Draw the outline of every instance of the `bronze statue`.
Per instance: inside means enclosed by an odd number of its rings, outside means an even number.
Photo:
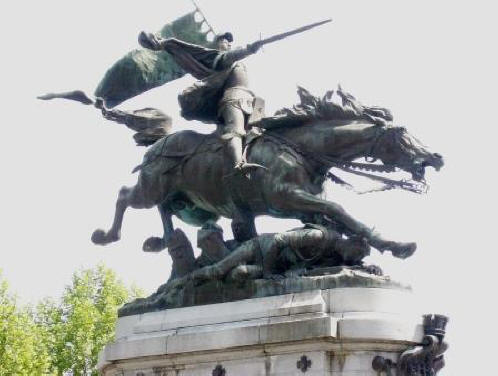
[[[168,251],[172,259],[172,269],[169,280],[172,280],[183,277],[196,269],[195,258],[192,245],[191,243],[185,234],[181,229],[175,229],[168,243]]]
[[[377,171],[389,172],[399,169],[409,172],[415,181],[423,182],[425,168],[429,166],[439,169],[444,163],[441,155],[431,152],[401,127],[396,127],[385,121],[374,124],[372,115],[384,113],[373,107],[360,106],[342,93],[342,105],[329,100],[332,95],[329,91],[321,101],[316,100],[312,118],[305,113],[302,117],[292,115],[277,116],[276,123],[285,123],[286,118],[293,124],[302,120],[302,125],[274,128],[248,136],[246,155],[249,162],[266,166],[268,170],[255,170],[249,181],[236,175],[225,177],[221,142],[216,135],[202,135],[192,131],[174,133],[159,140],[148,150],[141,166],[137,184],[131,188],[123,187],[119,193],[114,221],[109,231],[96,230],[92,237],[94,243],[103,245],[118,240],[124,213],[128,207],[139,208],[158,207],[164,224],[164,234],[162,238],[150,237],[144,244],[144,251],[159,251],[165,248],[172,230],[171,216],[175,215],[188,223],[199,225],[222,216],[229,218],[235,218],[242,202],[246,215],[247,228],[252,228],[253,216],[264,215],[300,219],[305,222],[318,223],[324,218],[335,224],[341,233],[363,237],[372,246],[381,251],[390,250],[394,256],[402,258],[414,253],[415,243],[401,243],[387,240],[350,216],[339,204],[321,199],[319,195],[323,192],[323,185],[331,167],[342,167],[350,170],[357,167]],[[370,158],[382,161],[383,165],[354,162],[360,158]],[[272,119],[259,123],[268,128]],[[357,111],[350,111],[350,107],[355,107]]]
[[[364,239],[357,238],[345,239],[336,231],[330,228],[314,224],[309,224],[302,228],[295,229],[282,233],[269,233],[260,235],[241,244],[227,256],[216,263],[208,265],[193,272],[189,278],[197,281],[215,279],[221,279],[231,272],[232,279],[251,278],[281,278],[286,271],[298,268],[302,269],[320,265],[336,266],[341,265],[360,266],[364,257],[369,254],[369,247]],[[247,265],[254,265],[249,269]]]
[[[140,32],[138,40],[141,46],[156,51],[166,50],[182,69],[200,81],[184,90],[178,97],[182,116],[188,120],[197,120],[217,124],[221,139],[226,142],[225,149],[229,163],[236,171],[245,172],[251,169],[264,167],[255,163],[247,163],[243,157],[243,138],[250,123],[260,119],[264,110],[254,94],[248,87],[249,83],[246,66],[240,61],[248,56],[257,52],[261,46],[310,29],[331,21],[325,20],[262,40],[232,50],[233,34],[228,32],[216,36],[215,41],[216,49],[212,49],[182,41],[175,38],[160,39],[151,33]]]
[[[163,224],[163,236],[147,238],[143,245],[143,251],[157,252],[167,249],[173,262],[170,278],[150,296],[125,304],[118,312],[119,317],[167,309],[219,303],[270,296],[286,296],[297,313],[302,309],[292,305],[297,297],[289,294],[346,287],[407,289],[383,274],[379,267],[364,262],[372,247],[382,252],[390,251],[394,257],[405,259],[416,251],[416,243],[389,240],[354,218],[337,203],[323,198],[325,180],[355,189],[335,173],[336,169],[382,183],[380,190],[398,188],[417,193],[426,191],[425,170],[429,166],[439,170],[443,165],[443,158],[423,145],[404,128],[393,124],[393,116],[388,109],[363,104],[340,87],[318,98],[303,88],[298,88],[300,103],[265,117],[263,102],[249,88],[247,71],[241,61],[258,50],[263,45],[309,29],[329,21],[323,21],[252,43],[242,48],[232,49],[233,34],[226,33],[216,36],[214,49],[206,47],[207,39],[193,32],[194,44],[178,38],[144,33],[139,34],[139,44],[145,48],[126,57],[104,79],[100,91],[107,96],[93,99],[81,91],[47,94],[40,99],[66,98],[97,107],[106,119],[121,123],[134,130],[137,144],[149,147],[141,164],[132,171],[138,173],[137,183],[131,187],[122,187],[119,192],[113,222],[109,230],[96,229],[91,236],[95,244],[104,245],[119,240],[124,214],[129,207],[140,209],[158,208]],[[206,135],[191,131],[172,132],[172,118],[159,110],[147,108],[131,112],[111,108],[116,104],[147,89],[180,77],[189,72],[197,81],[178,96],[182,116],[186,119],[217,124],[216,132]],[[403,352],[396,362],[378,355],[372,363],[373,370],[389,374],[395,368],[400,375],[436,374],[444,364],[446,317],[425,316],[423,342]],[[256,233],[254,219],[262,215],[300,220],[305,226],[278,233]],[[126,90],[114,90],[113,77],[123,77],[133,62],[144,80]],[[202,252],[196,259],[192,244],[182,230],[173,228],[172,215],[199,228],[196,245]],[[230,218],[234,240],[225,241],[222,229],[216,223],[220,217]],[[401,171],[411,174],[411,179],[394,180],[382,174]],[[318,305],[326,304],[332,313],[333,298],[327,294],[311,304]],[[323,312],[305,309],[310,318],[322,318]],[[304,373],[309,360],[304,357],[296,364]],[[192,30],[200,30],[193,17],[187,18]],[[254,319],[257,326],[263,316]]]
[[[287,293],[306,288],[306,284],[322,283],[326,286],[349,281],[372,287],[388,283],[389,279],[382,276],[382,271],[378,266],[364,264],[363,258],[369,254],[369,247],[365,240],[357,237],[347,238],[329,226],[310,224],[281,233],[267,233],[241,243],[232,240],[224,241],[221,228],[209,222],[198,234],[198,242],[202,249],[202,254],[194,260],[190,241],[177,228],[167,246],[173,259],[172,274],[168,282],[159,287],[157,292],[148,297],[127,304],[118,312],[121,316],[169,308],[200,304],[228,301],[238,298],[249,298],[256,294],[264,296],[281,293]],[[175,251],[181,248],[186,251],[185,255]]]
[[[92,242],[103,245],[119,240],[124,213],[129,206],[136,209],[158,207],[165,231],[161,237],[150,237],[143,244],[143,251],[157,252],[168,248],[173,260],[172,282],[194,274],[197,279],[212,269],[220,279],[231,270],[244,278],[282,274],[295,263],[314,267],[327,264],[359,266],[371,246],[382,252],[389,250],[395,257],[406,258],[413,254],[416,244],[388,240],[351,216],[338,204],[321,198],[326,180],[352,187],[329,170],[338,169],[383,183],[382,189],[399,188],[419,193],[425,190],[424,172],[428,165],[438,170],[443,166],[442,156],[431,152],[403,128],[395,126],[390,111],[384,108],[364,105],[340,88],[326,92],[323,97],[316,97],[303,88],[297,88],[301,103],[278,111],[272,116],[264,116],[262,104],[248,88],[247,72],[241,60],[257,51],[263,45],[309,29],[330,21],[326,20],[252,43],[243,48],[231,49],[232,33],[225,33],[215,38],[216,49],[185,42],[175,38],[161,38],[142,32],[139,37],[140,45],[154,51],[166,51],[185,73],[189,73],[199,80],[180,94],[179,99],[183,117],[217,124],[217,131],[206,136],[193,131],[171,132],[171,118],[159,110],[148,108],[132,112],[106,108],[102,98],[92,99],[80,91],[44,95],[41,99],[64,98],[94,105],[108,119],[125,125],[137,132],[134,137],[139,145],[150,145],[141,164],[133,170],[139,174],[136,186],[120,188],[113,224],[108,231],[97,229],[92,236]],[[309,226],[288,233],[257,235],[253,219],[260,215],[298,219]],[[185,222],[200,227],[198,245],[202,250],[201,256],[195,260],[192,246],[181,230],[174,230],[172,223],[173,214]],[[222,216],[232,220],[233,241],[224,242],[221,230],[214,223]],[[411,180],[393,180],[376,173],[388,173],[402,170],[411,174]],[[265,249],[258,261],[256,249]],[[243,268],[237,269],[237,263],[244,263]]]
[[[248,119],[253,113],[255,95],[248,87],[248,80],[246,68],[240,61],[246,57],[257,52],[261,45],[260,41],[248,45],[244,48],[230,49],[233,38],[232,34],[228,32],[217,36],[215,41],[217,49],[211,49],[187,43],[174,38],[160,39],[154,35],[142,32],[139,36],[139,41],[142,46],[156,51],[163,50],[167,51],[182,68],[200,81],[184,90],[179,96],[179,101],[182,111],[182,116],[189,120],[196,120],[218,124],[220,136],[226,143],[226,153],[230,165],[237,170],[242,171],[258,166],[244,161],[242,155],[242,139],[245,135],[245,129]]]
[[[334,266],[343,265],[359,267],[363,265],[363,258],[370,254],[370,248],[365,240],[357,237],[345,238],[332,228],[320,225],[311,224],[282,233],[269,233],[263,234],[242,243],[234,242],[230,248],[224,240],[222,228],[211,223],[198,231],[198,245],[202,250],[201,256],[195,259],[191,243],[181,230],[176,229],[168,243],[168,249],[173,261],[172,271],[169,281],[184,277],[189,280],[203,281],[213,279],[221,279],[231,273],[231,279],[264,278],[282,278],[287,271],[295,269],[302,270],[320,266]]]
[[[211,222],[207,222],[202,228],[198,230],[197,237],[197,246],[202,250],[201,255],[197,258],[196,262],[199,267],[201,267],[213,264],[222,260],[229,255],[234,246],[239,245],[237,243],[231,247],[227,245],[223,238],[223,229],[215,223]]]

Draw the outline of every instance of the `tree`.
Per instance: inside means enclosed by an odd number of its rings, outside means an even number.
[[[27,376],[71,374],[75,376],[97,375],[96,365],[98,354],[108,342],[113,340],[118,308],[127,301],[143,295],[143,291],[134,286],[127,288],[116,276],[114,272],[101,264],[94,269],[83,270],[74,273],[71,285],[67,286],[60,301],[46,298],[35,307],[19,307],[16,297],[9,293],[7,283],[0,274],[0,376]]]
[[[16,297],[9,293],[7,281],[5,281],[0,272],[0,376],[7,376],[17,375],[21,376],[44,375],[50,374],[49,372],[51,360],[46,342],[46,337],[47,333],[44,327],[35,323],[35,314],[32,309],[18,306]]]
[[[143,292],[135,287],[128,289],[116,276],[114,272],[102,265],[98,265],[95,269],[82,270],[73,274],[72,284],[67,286],[59,305],[47,299],[38,306],[38,322],[47,329],[48,334],[45,338],[48,346],[52,347],[52,369],[58,374],[69,372],[75,375],[97,375],[96,365],[99,353],[107,343],[113,340],[118,307],[129,300],[143,295]]]

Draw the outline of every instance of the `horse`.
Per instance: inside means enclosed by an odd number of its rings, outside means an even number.
[[[363,237],[371,246],[382,252],[389,250],[395,257],[404,258],[415,252],[416,244],[387,240],[364,224],[355,219],[337,203],[321,198],[329,169],[334,166],[352,166],[356,163],[380,171],[403,170],[411,174],[414,182],[424,182],[425,167],[430,166],[438,170],[444,165],[441,154],[431,152],[404,128],[391,125],[380,125],[364,120],[316,120],[308,124],[296,127],[283,127],[262,132],[247,140],[245,153],[248,162],[258,164],[267,168],[252,171],[249,178],[227,170],[222,144],[217,134],[204,135],[191,131],[182,131],[165,136],[153,144],[145,154],[136,185],[132,187],[122,187],[118,195],[114,220],[109,231],[98,229],[92,234],[92,242],[103,245],[119,240],[124,213],[130,207],[137,209],[158,207],[163,222],[164,232],[163,237],[150,237],[143,244],[143,251],[159,251],[167,248],[168,240],[173,231],[172,214],[190,224],[201,226],[208,221],[224,217],[231,219],[235,239],[242,240],[255,236],[254,217],[262,215],[299,219],[304,222],[311,222],[326,218],[340,228],[345,234]],[[360,158],[380,161],[382,165],[354,162]]]

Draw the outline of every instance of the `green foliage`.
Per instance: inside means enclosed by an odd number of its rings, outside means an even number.
[[[74,376],[83,375],[97,375],[96,365],[98,354],[107,343],[113,340],[118,307],[130,300],[144,295],[135,285],[128,289],[116,276],[114,272],[100,264],[94,269],[84,270],[74,273],[71,285],[67,286],[59,302],[49,299],[42,300],[34,309],[17,307],[15,297],[9,295],[7,283],[0,278],[0,376],[23,375],[60,375],[70,371]]]
[[[8,292],[8,284],[0,275],[0,376],[25,375],[29,376],[50,374],[49,371],[51,359],[48,348],[46,345],[46,337],[47,333],[44,327],[36,323],[33,312],[28,308],[19,307],[15,297]]]
[[[117,279],[114,272],[101,265],[95,269],[78,272],[74,274],[72,284],[65,289],[60,307],[46,306],[51,323],[49,326],[56,350],[53,365],[59,374],[70,370],[75,375],[97,374],[95,367],[98,355],[106,343],[113,340],[115,323],[117,318],[117,308],[127,301],[130,294],[122,282]]]

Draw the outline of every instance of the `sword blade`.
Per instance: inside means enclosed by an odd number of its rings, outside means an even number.
[[[332,19],[327,19],[322,21],[314,23],[297,28],[290,31],[275,35],[268,38],[264,39],[259,42],[262,45],[274,42],[285,38],[289,36],[307,31],[311,29],[322,25],[328,23],[332,21]]]

